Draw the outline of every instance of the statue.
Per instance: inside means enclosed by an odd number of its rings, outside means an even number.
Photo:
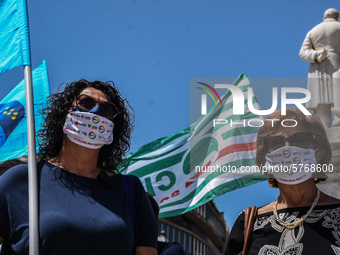
[[[323,21],[308,32],[300,50],[299,56],[303,60],[311,63],[310,65],[308,77],[308,89],[311,93],[311,100],[306,105],[307,109],[311,110],[319,116],[324,126],[328,128],[336,126],[340,126],[340,24],[338,21],[339,13],[335,8],[331,8],[325,11]],[[331,110],[334,114],[335,118],[332,124],[332,121]]]

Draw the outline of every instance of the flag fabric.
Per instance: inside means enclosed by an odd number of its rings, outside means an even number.
[[[233,99],[230,90],[221,98],[223,104],[217,104],[209,110],[208,114],[202,117],[190,127],[165,138],[159,139],[141,147],[127,156],[125,165],[121,169],[123,173],[136,175],[142,182],[146,191],[152,195],[160,206],[160,218],[172,217],[189,211],[224,193],[259,182],[265,180],[260,173],[238,171],[244,166],[255,166],[256,139],[258,127],[242,124],[261,119],[258,115],[253,114],[248,108],[247,91],[251,86],[246,74],[241,74],[233,84],[243,91],[244,99],[244,115],[233,115]],[[229,123],[233,121],[235,125],[212,125],[214,119],[223,119]],[[259,108],[256,99],[253,95],[252,102],[255,108]],[[208,166],[215,167],[207,171]],[[201,171],[197,171],[197,167],[201,168]]]
[[[29,42],[29,34],[27,12],[26,0],[0,0],[0,73],[5,72],[15,67],[22,65],[31,65]]]
[[[23,79],[0,103],[0,162],[20,157],[28,154],[27,141],[27,131],[26,108],[25,86],[25,82]],[[41,114],[39,113],[46,101],[46,99],[50,94],[46,60],[45,60],[32,72],[33,86],[34,109],[35,119],[35,127],[36,133],[40,128],[43,120]]]

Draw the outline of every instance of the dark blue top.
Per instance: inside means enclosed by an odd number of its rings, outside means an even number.
[[[174,241],[169,241],[171,242],[157,242],[157,251],[158,255],[185,255],[184,249],[182,247],[179,243]]]
[[[65,255],[70,254],[92,254],[123,254],[130,255],[133,247],[133,224],[122,182],[122,175],[118,174],[109,177],[113,183],[112,187],[107,187],[99,180],[80,176],[61,169],[44,161],[39,161],[38,166],[39,194],[39,210],[40,254],[61,254]],[[0,178],[0,236],[5,238],[0,254],[28,254],[28,224],[28,186],[27,165],[18,165],[5,172]],[[155,217],[144,189],[138,178],[134,176],[133,180],[136,202],[136,207],[138,227],[138,233],[137,246],[157,247],[157,225]]]

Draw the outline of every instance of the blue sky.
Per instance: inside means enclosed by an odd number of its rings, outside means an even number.
[[[113,80],[120,89],[121,93],[128,99],[135,110],[136,119],[131,151],[153,140],[170,135],[190,125],[190,78],[232,78],[246,72],[250,79],[255,78],[307,78],[309,64],[301,60],[298,55],[303,40],[307,32],[322,20],[324,11],[331,6],[340,10],[339,1],[305,1],[278,1],[268,0],[250,1],[220,0],[168,1],[149,0],[145,1],[101,0],[97,1],[83,0],[52,0],[48,1],[28,0],[29,21],[32,59],[32,68],[36,67],[46,58],[48,66],[51,92],[56,92],[61,82],[70,82],[81,78],[107,80]],[[215,199],[218,208],[225,213],[225,218],[231,227],[239,212],[247,206],[254,204],[258,206],[268,203],[276,199],[279,191],[269,188],[265,182],[225,194]],[[18,83],[23,79],[22,68],[16,68],[0,76],[1,95],[0,100]],[[253,88],[261,107],[269,108],[271,104],[271,91],[258,86]]]

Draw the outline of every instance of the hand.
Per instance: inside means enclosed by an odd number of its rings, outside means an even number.
[[[323,50],[319,50],[316,52],[316,56],[315,58],[316,62],[320,63],[327,58],[328,55],[326,49],[321,49]]]

